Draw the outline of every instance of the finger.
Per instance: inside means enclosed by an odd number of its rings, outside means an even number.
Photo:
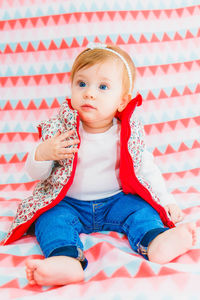
[[[61,135],[61,131],[60,133],[59,129],[53,137],[57,137]]]
[[[61,142],[61,146],[64,148],[75,145],[77,145],[81,142],[77,139],[73,140],[72,139],[64,142]]]
[[[172,218],[174,219],[178,219],[179,213],[175,211],[171,211],[171,213],[170,213]]]
[[[74,154],[64,154],[60,155],[57,159],[58,160],[69,159],[74,157]]]
[[[59,152],[59,155],[65,155],[72,154],[78,152],[78,149],[76,148],[64,148],[63,150]]]
[[[63,141],[67,139],[72,136],[75,132],[75,130],[71,130],[69,131],[68,131],[64,133],[63,132],[60,136],[60,141]]]
[[[178,221],[182,221],[184,218],[184,214],[181,212],[178,217]]]
[[[175,213],[172,217],[175,223],[179,222],[183,219],[182,214],[178,213],[176,215]]]

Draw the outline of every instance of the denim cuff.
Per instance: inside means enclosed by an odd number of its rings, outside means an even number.
[[[148,260],[148,255],[147,257],[148,250],[148,246],[152,240],[156,238],[156,236],[157,236],[162,233],[169,229],[170,228],[156,228],[147,232],[142,239],[138,244],[138,250],[137,248],[138,253],[142,255],[144,258]]]
[[[84,255],[83,251],[75,246],[64,246],[56,249],[51,252],[48,257],[57,256],[65,256],[72,257],[80,261],[81,265],[83,269],[84,270],[85,270],[88,264],[88,262]]]

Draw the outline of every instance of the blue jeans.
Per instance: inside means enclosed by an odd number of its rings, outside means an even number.
[[[149,243],[159,234],[167,230],[164,226],[156,210],[152,208],[149,204],[137,195],[127,194],[121,192],[116,195],[103,199],[91,201],[83,201],[74,199],[66,196],[59,204],[42,214],[35,222],[35,231],[36,237],[45,256],[46,257],[64,255],[76,258],[81,262],[83,269],[86,268],[88,262],[83,253],[83,245],[79,237],[80,233],[89,233],[101,231],[114,231],[126,234],[133,250],[141,254],[147,259],[147,248]]]

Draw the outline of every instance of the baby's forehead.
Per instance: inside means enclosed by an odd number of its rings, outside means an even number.
[[[92,76],[93,77],[99,77],[103,78],[104,77],[108,79],[117,78],[121,79],[122,72],[123,70],[123,66],[122,64],[118,64],[115,60],[110,60],[112,59],[101,62],[100,62],[90,65],[89,64],[76,71],[75,76],[76,77],[82,76],[84,77],[88,77]]]
[[[101,61],[95,62],[90,62],[84,65],[75,72],[77,73],[86,72],[86,74],[89,69],[102,70],[112,68],[117,69],[119,73],[121,68],[122,70],[123,66],[123,63],[118,59],[114,57],[115,58],[108,58]]]

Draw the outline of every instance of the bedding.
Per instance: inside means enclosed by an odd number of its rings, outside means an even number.
[[[131,249],[125,235],[114,232],[101,232],[88,235],[82,234],[81,238],[85,248],[85,254],[89,262],[84,282],[61,287],[37,286],[29,286],[25,273],[25,262],[27,257],[42,258],[42,253],[34,236],[29,235],[7,246],[0,246],[0,295],[2,299],[40,299],[75,299],[90,300],[107,299],[112,300],[153,299],[199,299],[200,265],[200,87],[200,4],[198,0],[158,1],[148,0],[144,1],[116,0],[107,1],[87,0],[48,0],[34,0],[30,1],[20,0],[6,1],[0,0],[0,167],[0,239],[4,237],[14,217],[18,203],[24,198],[31,195],[35,183],[23,169],[28,153],[39,140],[36,127],[39,122],[55,115],[64,99],[70,96],[69,72],[75,57],[87,46],[88,42],[97,42],[117,44],[130,54],[137,68],[137,78],[133,96],[139,92],[144,97],[143,105],[137,108],[139,117],[144,125],[148,150],[152,152],[165,180],[168,189],[174,196],[185,215],[183,222],[196,222],[198,233],[197,243],[192,249],[182,256],[165,265],[160,265],[146,261]]]

